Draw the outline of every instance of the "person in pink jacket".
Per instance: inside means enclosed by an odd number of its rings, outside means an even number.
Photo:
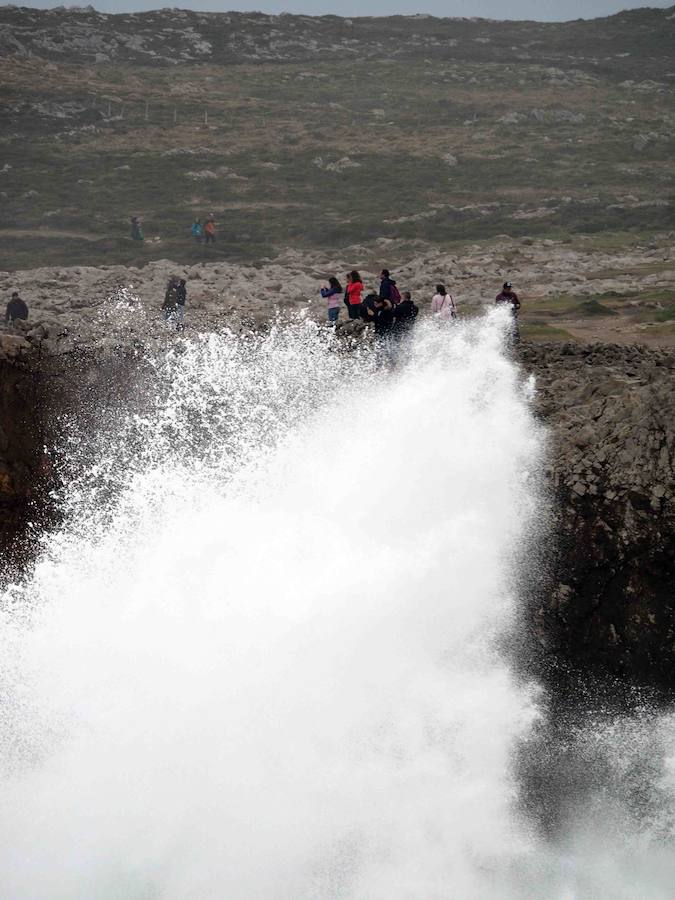
[[[455,302],[451,295],[447,292],[446,287],[442,284],[436,285],[436,293],[432,299],[431,311],[438,318],[445,321],[450,321],[456,318],[457,311]]]
[[[327,300],[328,321],[330,325],[335,325],[339,317],[340,308],[343,298],[343,290],[339,281],[335,276],[331,276],[328,281],[328,285],[321,288],[320,292],[322,297]]]

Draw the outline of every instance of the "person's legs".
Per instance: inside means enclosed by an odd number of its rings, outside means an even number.
[[[361,319],[360,308],[360,304],[350,304],[348,308],[349,319]]]
[[[328,308],[328,322],[333,325],[338,321],[340,311],[339,307]]]
[[[519,324],[517,316],[514,315],[512,325],[512,340],[514,344],[519,344],[520,340]]]
[[[175,312],[175,318],[177,330],[182,330],[184,327],[184,319],[185,305],[179,305]]]

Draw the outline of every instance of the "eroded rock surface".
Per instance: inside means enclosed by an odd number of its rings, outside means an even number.
[[[675,454],[675,354],[670,350],[636,346],[551,344],[522,347],[522,364],[537,377],[536,410],[552,430],[548,473],[556,500],[558,555],[552,586],[547,582],[535,612],[537,634],[543,645],[600,674],[623,675],[668,689],[675,685],[675,602],[674,589],[675,532],[673,463]]]

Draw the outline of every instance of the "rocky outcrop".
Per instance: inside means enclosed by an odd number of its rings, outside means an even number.
[[[599,675],[628,676],[631,680],[672,690],[675,680],[675,598],[674,594],[675,524],[673,464],[675,457],[675,354],[669,350],[634,346],[550,344],[525,346],[522,351],[523,365],[537,376],[536,411],[552,429],[549,476],[555,499],[556,520],[552,537],[556,538],[558,558],[535,604],[534,619],[537,636],[543,647]]]
[[[596,66],[598,42],[611,46],[611,55],[603,54],[604,69],[614,65],[624,80],[631,72],[636,28],[641,30],[642,47],[650,50],[640,54],[642,81],[646,62],[650,63],[647,72],[660,79],[664,70],[658,58],[669,59],[675,26],[665,9],[636,10],[603,19],[562,23],[502,22],[473,18],[436,18],[426,15],[348,18],[335,16],[269,15],[258,13],[210,13],[171,9],[131,14],[105,15],[88,6],[42,10],[4,6],[0,12],[0,53],[88,63],[124,62],[147,66],[207,63],[232,64],[246,62],[306,62],[331,56],[354,59],[415,58],[493,61],[496,47],[508,47],[512,58],[547,61],[546,77],[554,84],[568,84],[571,75],[558,67],[571,60],[580,70]],[[315,77],[310,70],[304,77]]]
[[[7,551],[11,549],[13,558],[19,559],[26,554],[25,542],[32,501],[39,491],[42,469],[42,429],[40,425],[44,412],[41,378],[34,366],[34,359],[29,359],[30,345],[20,336],[0,335],[0,550]]]

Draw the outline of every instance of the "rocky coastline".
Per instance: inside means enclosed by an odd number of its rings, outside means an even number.
[[[673,461],[675,454],[675,351],[665,348],[615,344],[539,343],[525,341],[516,352],[524,372],[535,377],[535,412],[551,431],[546,477],[553,500],[551,532],[546,536],[547,571],[538,573],[536,590],[531,591],[528,622],[537,652],[589,672],[670,693],[675,682],[675,604],[672,587],[675,550]],[[15,574],[32,556],[38,534],[58,515],[49,496],[53,485],[52,461],[45,449],[57,440],[59,419],[103,391],[122,391],[137,375],[146,351],[168,339],[164,330],[150,327],[148,314],[127,290],[118,287],[107,303],[80,316],[78,329],[68,328],[61,319],[28,322],[18,331],[0,334],[0,545]],[[234,328],[256,328],[265,312],[257,307],[247,312],[231,307],[226,322]],[[207,326],[209,317],[204,309],[202,326]]]

